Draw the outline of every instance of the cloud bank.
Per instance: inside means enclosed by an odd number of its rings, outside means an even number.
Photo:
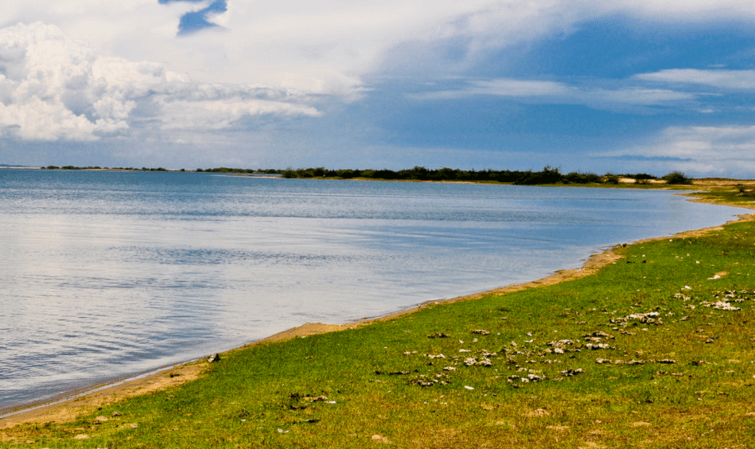
[[[168,70],[165,64],[145,61],[136,62],[117,57],[98,55],[94,49],[77,43],[63,34],[57,27],[36,22],[30,25],[18,25],[0,30],[0,136],[27,140],[50,141],[93,141],[108,136],[127,136],[135,129],[158,131],[179,129],[214,130],[227,128],[243,117],[267,114],[316,116],[320,113],[313,105],[303,103],[306,99],[290,91],[243,85],[216,85],[192,82],[188,76]]]
[[[625,71],[615,78],[540,71],[536,68],[513,73],[506,72],[506,51],[524,53],[544,42],[555,47],[597,22],[632,22],[636,33],[644,34],[646,25],[671,40],[681,28],[699,30],[718,24],[752,24],[755,12],[751,2],[732,0],[699,0],[684,3],[670,0],[632,0],[621,2],[590,0],[465,0],[393,0],[366,2],[283,0],[276,2],[228,0],[223,8],[215,1],[124,0],[114,3],[80,0],[7,0],[0,11],[0,142],[64,142],[71,143],[103,142],[136,148],[149,141],[153,153],[175,151],[178,145],[207,148],[234,147],[233,159],[243,163],[249,143],[270,153],[285,154],[281,160],[296,164],[295,146],[309,160],[324,147],[334,154],[365,143],[363,135],[384,140],[377,143],[417,152],[420,131],[400,142],[398,138],[418,116],[407,112],[415,109],[427,115],[426,130],[434,131],[459,122],[451,111],[490,122],[490,141],[519,127],[530,133],[540,132],[539,123],[554,123],[552,119],[574,120],[561,128],[576,138],[586,129],[600,129],[603,117],[612,114],[615,123],[629,116],[643,127],[635,117],[646,113],[665,114],[665,134],[654,142],[667,148],[703,148],[692,157],[703,160],[705,152],[747,155],[745,151],[724,145],[724,135],[739,136],[747,124],[722,114],[744,106],[729,99],[755,90],[755,73],[746,66],[735,70],[666,64],[645,65],[643,73]],[[484,116],[468,106],[479,99],[509,112]],[[556,134],[532,138],[532,148],[545,142],[554,153],[563,140]],[[504,120],[528,109],[539,109],[534,118],[510,127]],[[187,18],[198,17],[212,26],[186,31]],[[476,136],[458,138],[472,155]],[[372,108],[379,96],[391,97],[377,113]],[[702,126],[701,115],[717,116],[716,125]],[[637,50],[636,61],[658,56]],[[407,117],[389,130],[391,116]],[[634,67],[634,54],[625,61],[613,62]],[[513,147],[522,141],[513,137],[507,141]],[[579,123],[582,115],[598,122]],[[482,66],[488,78],[475,72]],[[335,115],[342,123],[326,120]],[[718,129],[709,135],[701,129]]]

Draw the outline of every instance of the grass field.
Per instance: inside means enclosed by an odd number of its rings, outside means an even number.
[[[200,379],[166,391],[117,402],[65,424],[23,425],[0,431],[1,447],[95,448],[312,447],[532,447],[751,448],[755,442],[755,222],[743,221],[697,237],[663,239],[613,249],[624,258],[606,266],[596,275],[545,287],[449,304],[430,305],[414,313],[354,329],[259,345],[225,354]],[[709,193],[710,199],[744,204],[752,200],[723,189]]]

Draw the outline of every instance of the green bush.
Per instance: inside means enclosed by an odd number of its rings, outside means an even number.
[[[692,184],[691,179],[686,176],[683,172],[678,171],[674,171],[664,176],[663,179],[666,180],[667,184],[679,185],[680,184]]]

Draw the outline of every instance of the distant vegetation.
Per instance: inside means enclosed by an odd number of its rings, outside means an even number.
[[[46,167],[42,167],[42,169],[53,170],[107,170],[130,171],[150,171],[165,172],[169,170],[161,167],[155,168],[148,168],[144,167],[140,168],[128,167],[112,167],[89,166],[81,167],[69,165],[63,166],[57,166],[51,165]],[[179,171],[185,171],[183,168]]]
[[[664,180],[666,180],[667,184],[691,184],[692,180],[683,173],[678,171],[673,171],[675,172],[670,173],[663,177]]]
[[[417,166],[413,168],[396,171],[386,169],[380,170],[369,169],[365,170],[352,169],[330,170],[323,167],[282,171],[283,176],[287,178],[326,178],[349,179],[355,178],[389,180],[426,181],[502,182],[518,185],[567,184],[618,184],[620,178],[632,178],[640,185],[659,178],[646,173],[630,174],[613,174],[609,173],[601,176],[594,173],[571,172],[566,174],[561,174],[560,169],[547,166],[540,171],[498,170],[485,170],[479,171],[444,168],[438,169],[429,169]]]
[[[660,178],[646,173],[604,174],[577,172],[561,173],[560,169],[547,166],[540,171],[526,170],[464,170],[447,168],[431,169],[416,165],[414,168],[395,171],[387,169],[342,169],[334,170],[323,167],[292,169],[250,169],[223,167],[202,169],[198,168],[193,171],[201,173],[244,174],[265,174],[280,175],[286,178],[368,179],[381,180],[483,182],[497,182],[521,185],[574,184],[618,184],[621,179],[632,179],[638,184],[647,184],[652,181],[664,180],[668,184],[691,184],[692,179],[677,170]],[[54,170],[113,170],[163,172],[168,171],[164,168],[102,167],[97,166],[79,167],[69,165],[60,167],[51,165],[43,168]],[[186,172],[185,168],[177,171]]]

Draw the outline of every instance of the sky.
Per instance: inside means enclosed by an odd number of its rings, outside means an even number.
[[[204,168],[224,166],[246,168],[409,168],[417,165],[433,168],[539,170],[548,164],[563,171],[666,174],[676,169],[692,176],[755,177],[755,4],[745,0],[631,0],[612,2],[593,0],[468,1],[431,0],[280,0],[274,3],[250,0],[123,0],[117,3],[76,0],[5,0],[0,15],[0,164]]]

